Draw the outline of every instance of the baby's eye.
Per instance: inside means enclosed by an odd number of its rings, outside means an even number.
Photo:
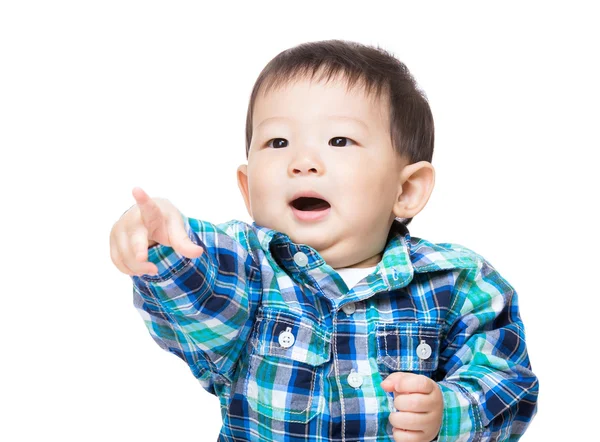
[[[269,140],[266,145],[269,147],[278,148],[286,147],[288,142],[287,141],[286,139],[280,138],[276,138]],[[273,146],[271,146],[271,143],[273,143]]]
[[[347,143],[348,141],[354,145],[354,141],[346,137],[335,137],[330,140],[330,141],[334,147],[344,147],[348,145]]]

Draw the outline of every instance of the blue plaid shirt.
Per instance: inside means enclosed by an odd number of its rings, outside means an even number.
[[[401,371],[428,376],[439,384],[444,400],[443,422],[437,441],[519,440],[537,411],[538,380],[532,371],[526,348],[524,326],[519,315],[517,293],[492,265],[471,250],[455,244],[436,244],[411,236],[404,225],[394,220],[382,258],[375,270],[350,289],[336,271],[310,246],[293,243],[287,235],[254,224],[232,221],[217,225],[183,216],[190,240],[206,249],[200,257],[191,260],[160,244],[149,249],[149,260],[158,266],[158,275],[133,276],[134,303],[157,345],[181,358],[206,390],[220,398],[223,423],[219,441],[393,441],[389,413],[395,411],[392,393],[386,393],[379,384],[392,372]]]

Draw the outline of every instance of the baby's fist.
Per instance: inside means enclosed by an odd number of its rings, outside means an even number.
[[[393,428],[393,437],[396,442],[430,442],[436,438],[441,427],[443,412],[443,398],[441,390],[437,383],[426,376],[403,372],[396,372],[389,375],[381,384],[382,388],[387,392],[394,392],[394,407],[399,411],[390,413],[389,420]]]

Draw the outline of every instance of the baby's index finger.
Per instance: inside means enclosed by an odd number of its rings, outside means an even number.
[[[133,192],[132,192],[137,201],[141,216],[143,221],[146,226],[150,226],[151,222],[161,218],[163,214],[159,207],[157,203],[145,193],[140,187],[134,188]]]
[[[142,205],[149,201],[150,199],[149,195],[141,188],[139,187],[134,187],[132,191],[132,194],[138,205]]]

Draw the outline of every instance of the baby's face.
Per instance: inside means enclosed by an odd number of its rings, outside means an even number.
[[[331,267],[366,267],[378,264],[391,224],[395,217],[394,204],[401,192],[400,173],[404,165],[393,148],[390,136],[388,104],[365,95],[362,89],[346,90],[345,81],[331,81],[327,84],[302,80],[257,98],[253,116],[253,133],[247,165],[242,165],[238,170],[238,181],[250,215],[258,225],[268,227],[287,234],[294,242],[309,245],[317,250]],[[297,199],[298,195],[316,193],[325,201]]]

